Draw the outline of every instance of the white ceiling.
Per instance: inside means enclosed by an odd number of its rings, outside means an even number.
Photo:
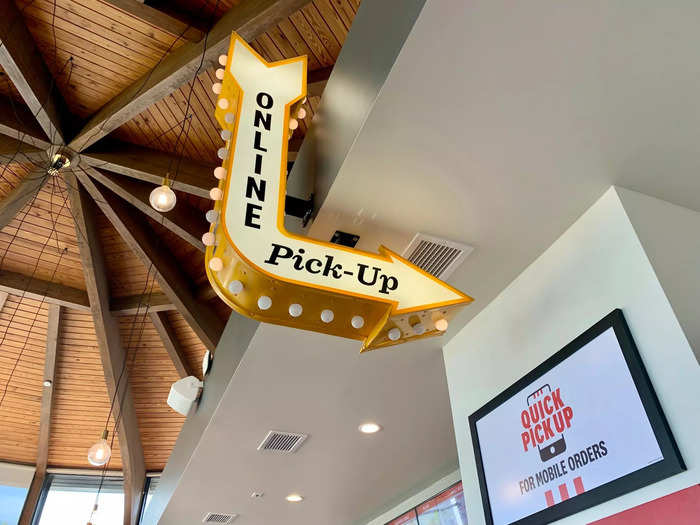
[[[452,333],[489,302],[590,206],[613,183],[700,210],[700,59],[700,3],[695,1],[591,0],[585,2],[484,0],[428,1],[326,200],[310,234],[325,239],[337,227],[361,234],[361,249],[376,249],[379,239],[400,251],[417,230],[472,244],[476,249],[450,281],[477,299],[451,327]],[[438,476],[457,461],[439,340],[359,355],[357,342],[265,325],[258,330],[162,519],[168,525],[199,523],[205,511],[238,512],[240,525],[287,524],[356,524],[414,486]],[[312,436],[296,456],[265,456],[254,450],[267,429],[308,432]],[[360,436],[355,428],[363,419],[377,419],[386,429],[374,437]],[[294,490],[308,497],[302,504],[290,506],[282,498]],[[263,500],[250,500],[252,490],[266,491]]]
[[[388,499],[429,476],[437,476],[456,469],[457,458],[441,350],[438,342],[405,345],[400,351],[372,352],[360,356],[358,342],[270,325],[259,327],[160,522],[179,525],[200,523],[206,511],[240,513],[235,525],[268,525],[351,524],[386,504]],[[311,434],[297,453],[290,455],[257,452],[256,448],[270,429]],[[358,424],[368,420],[379,422],[385,429],[372,437],[359,433]],[[293,506],[283,499],[293,491],[305,495],[306,501]],[[250,499],[252,491],[264,491],[263,499]]]

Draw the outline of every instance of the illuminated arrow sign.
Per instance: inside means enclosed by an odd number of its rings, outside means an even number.
[[[290,113],[296,114],[306,93],[306,56],[268,64],[238,36],[233,35],[224,70],[218,70],[223,83],[214,87],[218,95],[216,116],[227,144],[220,152],[225,164],[214,173],[221,179],[220,187],[212,190],[212,197],[217,200],[215,225],[204,239],[207,248],[207,271],[212,286],[225,301],[239,312],[261,320],[364,340],[366,349],[439,333],[456,308],[472,301],[469,297],[423,271],[384,247],[375,254],[291,234],[284,228],[284,212]]]

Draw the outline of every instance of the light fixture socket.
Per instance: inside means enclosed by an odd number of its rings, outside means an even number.
[[[61,153],[56,153],[52,158],[50,167],[46,170],[49,175],[57,175],[61,169],[66,168],[70,166],[70,159],[65,155]]]

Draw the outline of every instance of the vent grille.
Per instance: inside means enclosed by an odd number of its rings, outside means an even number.
[[[258,450],[272,451],[288,453],[295,453],[309,435],[304,434],[272,430],[268,432],[267,436],[263,440],[258,447]]]
[[[447,279],[473,250],[471,246],[424,234],[419,232],[413,238],[403,255],[408,261],[434,276],[443,280]]]
[[[204,523],[227,524],[231,523],[237,516],[236,514],[216,513],[211,512],[206,514],[202,522]]]

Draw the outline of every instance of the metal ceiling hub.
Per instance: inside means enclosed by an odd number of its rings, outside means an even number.
[[[66,168],[70,165],[70,159],[63,154],[57,152],[52,158],[51,164],[47,171],[51,175],[57,175],[61,169]]]

